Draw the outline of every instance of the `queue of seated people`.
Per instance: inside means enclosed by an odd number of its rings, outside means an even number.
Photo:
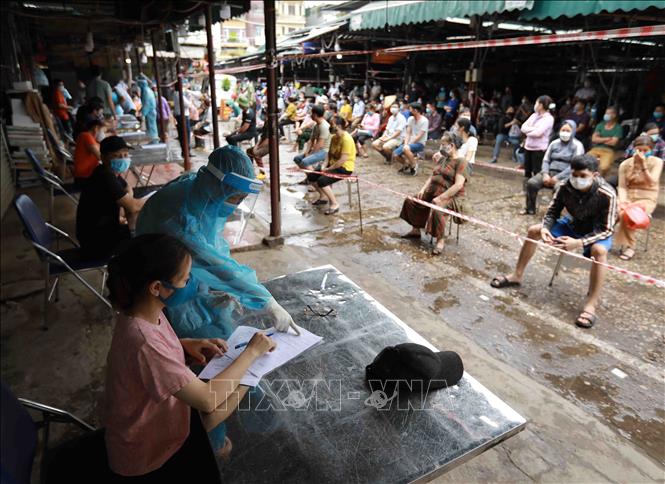
[[[538,96],[531,110],[525,106],[526,98],[518,108],[508,105],[500,121],[502,130],[496,141],[492,162],[496,160],[503,141],[522,148],[525,200],[524,215],[535,215],[539,191],[546,187],[555,191],[542,223],[528,228],[528,238],[569,251],[582,250],[584,255],[601,263],[605,262],[613,243],[619,245],[619,257],[625,261],[634,257],[637,240],[635,231],[648,225],[648,219],[656,207],[665,146],[659,125],[650,121],[626,149],[626,158],[619,166],[618,177],[605,180],[613,164],[623,134],[615,107],[608,106],[601,122],[592,131],[583,101],[572,103],[567,117],[559,123],[554,137],[555,120],[550,111],[553,101],[548,95]],[[436,241],[431,254],[441,254],[445,244],[444,229],[448,215],[415,201],[419,199],[463,214],[464,188],[473,170],[478,143],[477,132],[471,122],[469,109],[458,105],[459,116],[450,124],[450,131],[440,134],[440,147],[433,157],[433,173],[413,199],[405,199],[400,215],[412,228],[403,238],[420,240],[422,229]],[[355,159],[356,152],[366,155],[365,143],[371,140],[371,148],[382,155],[386,163],[399,161],[401,174],[417,175],[419,154],[431,134],[430,123],[440,123],[440,116],[432,118],[434,104],[407,103],[397,100],[385,108],[384,119],[376,116],[382,106],[370,103],[362,104],[366,111],[362,117],[351,106],[348,98],[343,98],[340,114],[331,124],[334,139],[349,139],[347,153]],[[336,180],[324,175],[341,166],[331,146],[327,155],[319,152],[321,131],[317,130],[307,151],[293,160],[300,168],[308,167],[324,173],[309,174],[305,183],[313,184],[320,197],[312,203],[319,205],[331,204],[327,213],[336,213],[337,204],[332,193],[324,189]],[[606,271],[604,265],[593,263],[590,274],[589,291],[575,324],[582,328],[591,328],[599,320],[596,311]],[[522,246],[514,272],[493,278],[490,285],[499,288],[521,285],[526,268],[537,247],[533,242]],[[329,105],[324,109],[316,105],[313,119],[330,110]],[[343,131],[347,120],[351,122],[350,133]],[[580,138],[588,135],[588,151]],[[327,161],[327,167],[320,163],[324,157]],[[338,173],[351,174],[352,169]],[[464,221],[453,217],[456,224]]]

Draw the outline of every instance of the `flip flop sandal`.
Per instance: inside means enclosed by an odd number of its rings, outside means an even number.
[[[584,310],[578,317],[575,322],[578,327],[586,329],[592,328],[595,324],[597,320],[597,315]]]
[[[534,211],[530,211],[525,209],[519,212],[519,215],[535,215],[535,213]]]
[[[317,206],[329,204],[327,200],[322,200],[320,199],[313,202],[312,205]]]
[[[635,251],[632,249],[626,249],[626,250],[622,252],[619,256],[619,257],[621,260],[628,261],[632,259],[635,255]],[[632,251],[632,254],[628,254],[626,253],[630,251]]]
[[[331,215],[335,214],[339,212],[339,207],[334,209],[329,209],[324,212],[325,215]]]
[[[490,285],[495,288],[515,287],[519,287],[522,283],[508,280],[506,276],[502,275],[503,276],[498,276],[492,279]]]
[[[434,256],[436,256],[442,254],[443,249],[439,249],[435,247],[435,248],[431,250],[433,251],[430,253]]]
[[[400,238],[405,239],[419,239],[421,238],[421,234],[415,234],[410,232],[406,234],[400,236]]]

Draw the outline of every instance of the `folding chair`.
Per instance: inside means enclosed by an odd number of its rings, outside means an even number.
[[[56,196],[64,195],[65,196],[76,205],[78,205],[78,200],[73,195],[73,193],[77,193],[81,190],[73,184],[66,184],[57,176],[45,170],[33,151],[29,149],[25,149],[25,152],[35,172],[37,173],[46,189],[49,190],[50,197],[49,204],[49,221],[53,222],[54,202],[55,195]]]
[[[449,217],[448,235],[449,237],[452,233],[453,218],[454,217],[450,216]],[[456,226],[456,243],[458,243],[459,245],[460,227],[461,224],[455,224]]]
[[[108,466],[103,431],[93,427],[69,412],[29,400],[15,397],[3,382],[1,386],[2,418],[2,459],[0,465],[2,482],[23,483],[31,483],[31,476],[37,448],[39,430],[43,431],[41,442],[40,482],[45,483],[72,482],[106,482],[106,478],[111,476]],[[57,446],[49,447],[49,436],[52,423],[64,423],[82,430],[84,434]],[[34,420],[28,410],[39,413],[41,418]]]
[[[363,225],[362,210],[359,180],[357,176],[350,176],[345,179],[347,185],[348,193],[349,206],[353,209],[353,194],[352,187],[355,183],[356,189],[356,194],[358,202],[358,206],[360,227],[361,236],[363,232]]]
[[[646,236],[644,252],[647,252],[648,250],[650,235],[650,231],[651,225],[648,226],[646,230]]]
[[[66,166],[70,173],[73,178],[74,175],[74,160],[72,154],[67,150],[63,144],[59,143],[51,129],[47,128],[46,132],[49,143],[53,146],[55,153],[60,163]]]
[[[237,233],[233,241],[233,245],[237,245],[240,241],[248,224],[250,218],[254,216],[255,207],[258,200],[258,195],[253,197],[252,196],[253,200],[251,206],[247,206],[244,201],[239,204],[238,208],[238,212],[240,215],[240,229]]]
[[[14,199],[13,204],[24,227],[24,234],[34,247],[39,258],[43,262],[45,282],[43,328],[48,330],[48,305],[55,293],[57,298],[57,291],[60,276],[69,273],[75,277],[100,300],[108,307],[112,307],[108,300],[102,296],[106,282],[106,266],[109,258],[89,258],[81,250],[78,244],[66,233],[50,223],[45,222],[33,201],[26,194],[20,194]],[[79,274],[91,270],[99,270],[102,275],[102,284],[99,292]],[[61,235],[74,245],[74,248],[67,249],[54,252],[50,248],[53,241]],[[51,286],[51,277],[55,278]]]

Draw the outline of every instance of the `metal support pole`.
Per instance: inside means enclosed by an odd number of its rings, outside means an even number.
[[[142,73],[141,61],[138,47],[135,47],[134,49],[135,53],[137,69],[137,77],[139,77],[143,72]]]
[[[191,170],[191,166],[189,153],[188,134],[186,124],[186,120],[183,91],[182,74],[180,66],[180,59],[178,56],[176,64],[177,87],[180,112],[178,122],[181,127],[179,131],[180,142],[184,164],[184,169],[186,173]]]
[[[161,87],[160,77],[159,73],[157,53],[157,44],[155,38],[155,32],[154,29],[151,33],[151,38],[153,54],[153,66],[154,76],[156,81],[157,93],[157,118],[159,133],[160,141],[164,142],[166,138],[165,136],[164,121],[162,118]]]
[[[211,23],[212,15],[212,6],[209,4],[205,11],[206,33],[209,77],[211,108],[213,131],[213,145],[215,149],[219,147],[220,143],[219,138],[218,109],[216,95],[215,68],[215,58],[212,31]]]
[[[269,149],[270,169],[271,212],[270,239],[279,241],[281,237],[280,177],[279,149],[278,140],[277,80],[277,74],[278,62],[276,58],[275,0],[264,0],[264,14],[267,76],[268,122]]]

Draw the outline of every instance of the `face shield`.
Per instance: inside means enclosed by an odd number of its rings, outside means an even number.
[[[228,222],[238,222],[235,232],[234,244],[239,242],[255,207],[263,186],[263,182],[233,172],[229,173],[224,173],[216,167],[210,163],[201,169],[206,171],[220,182],[221,182],[223,191],[225,194],[217,206],[217,216],[226,218]]]

